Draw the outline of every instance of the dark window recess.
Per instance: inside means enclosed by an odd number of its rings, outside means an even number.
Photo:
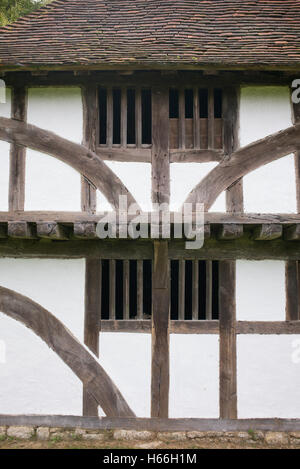
[[[105,320],[109,319],[109,261],[107,260],[102,260],[102,283],[101,288],[102,286],[101,295],[101,316],[103,320]]]
[[[199,274],[198,289],[198,319],[203,320],[208,319],[208,314],[206,302],[207,296],[206,292],[207,290],[208,273],[206,261],[198,261]],[[184,320],[192,320],[193,296],[193,262],[189,260],[185,262],[184,307]],[[179,261],[171,261],[171,320],[178,320],[179,296],[178,292],[179,292],[178,284],[179,280]],[[218,277],[218,261],[212,261],[212,288],[211,297],[212,307],[212,319],[219,319],[219,302],[218,298],[219,294]]]
[[[185,118],[190,119],[194,118],[193,117],[193,90],[191,89],[186,89],[185,92]]]
[[[217,118],[222,118],[222,90],[220,89],[214,89],[214,117]]]
[[[100,144],[101,144],[105,145],[107,141],[107,93],[106,89],[100,87],[99,92],[99,125],[100,127],[99,132],[99,136]]]
[[[119,89],[113,89],[113,144],[120,144],[121,142],[121,90]]]
[[[141,92],[141,100],[142,108],[141,112],[142,116],[142,144],[151,144],[152,142],[152,99],[151,90],[149,89],[143,89]]]
[[[200,90],[199,88],[199,114],[200,118],[208,118],[208,89],[201,88]]]
[[[135,90],[133,89],[128,89],[127,92],[127,144],[135,144],[136,140],[135,131]]]
[[[146,260],[144,261],[143,262],[143,309],[144,315],[149,316],[151,316],[152,310],[152,263],[150,260]]]
[[[179,97],[178,90],[176,89],[172,89],[172,87],[169,91],[169,118],[174,118],[178,119],[179,117]]]
[[[150,319],[152,311],[152,262],[149,260],[143,260],[143,277],[139,280],[143,286],[143,307],[142,316],[138,317],[137,292],[138,283],[137,278],[137,261],[132,259],[129,263],[129,319]],[[212,306],[211,315],[212,319],[218,320],[219,316],[219,302],[218,261],[212,261],[212,269],[207,269],[207,261],[197,261],[199,270],[198,293],[198,320],[204,320],[209,319],[206,301],[207,301],[207,289],[208,281],[212,282],[211,301]],[[184,295],[184,320],[193,320],[193,261],[187,260],[185,264]],[[124,264],[122,260],[116,260],[115,292],[116,320],[122,320],[124,317]],[[171,267],[170,316],[171,320],[178,320],[179,312],[179,290],[178,286],[179,278],[179,261],[171,260]],[[109,294],[110,290],[109,279],[109,260],[102,260],[102,295],[101,299],[102,319],[105,320],[109,319],[110,301]],[[208,277],[210,271],[212,276],[210,281]]]

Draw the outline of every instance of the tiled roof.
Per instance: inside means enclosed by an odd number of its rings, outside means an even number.
[[[82,65],[117,66],[130,65],[136,67],[190,66],[261,67],[300,67],[300,0],[120,0],[56,0],[45,7],[0,30],[0,68],[19,66],[24,67]]]

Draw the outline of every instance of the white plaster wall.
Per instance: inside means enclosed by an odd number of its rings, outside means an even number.
[[[267,213],[291,213],[296,212],[296,191],[294,162],[293,155],[289,155],[255,170],[244,178],[244,206],[246,212]],[[240,112],[240,145],[244,146],[259,139],[278,131],[286,128],[292,125],[290,100],[288,87],[277,86],[275,87],[252,87],[244,87],[241,89]]]
[[[277,336],[255,335],[241,336],[237,337],[237,378],[238,400],[238,418],[300,418],[300,402],[299,398],[300,376],[300,336],[290,335]]]
[[[281,261],[267,260],[259,261],[237,260],[236,265],[236,293],[237,315],[237,320],[258,321],[285,321],[285,304],[286,300],[285,289],[285,262]]]
[[[182,335],[170,334],[170,397],[169,412],[170,418],[186,418],[190,417],[209,418],[219,418],[219,337],[214,335]]]
[[[100,333],[100,362],[118,387],[132,409],[138,417],[150,417],[150,402],[151,380],[151,334],[122,333]],[[104,415],[100,408],[99,415]]]
[[[172,163],[170,166],[171,190],[171,195],[170,202],[173,210],[178,210],[182,205],[186,199],[190,191],[219,163],[211,163]],[[222,212],[226,211],[225,193],[222,193],[217,199],[209,211],[218,212]]]
[[[9,155],[10,145],[4,141],[0,141],[0,211],[8,211],[8,199],[9,177]],[[7,87],[6,92],[6,103],[0,103],[0,116],[2,117],[11,118],[11,91]]]
[[[56,354],[37,336],[23,325],[0,312],[0,340],[5,342],[6,350],[6,363],[0,363],[0,413],[21,413],[68,414],[82,415],[82,385],[80,381]],[[78,339],[82,341],[83,337],[84,299],[84,260],[75,260],[7,259],[1,258],[0,263],[0,285],[9,288],[29,297],[47,309],[65,324]]]
[[[57,210],[76,211],[80,210],[80,176],[77,171],[53,157],[27,149],[26,171],[25,210]],[[49,130],[76,143],[82,143],[82,107],[81,92],[79,88],[67,88],[42,87],[28,89],[28,122],[44,129]]]
[[[143,210],[148,211],[152,210],[151,197],[151,164],[147,163],[137,163],[115,162],[106,161],[106,163],[122,181],[134,197]],[[97,190],[97,211],[109,211],[113,209],[101,192]]]

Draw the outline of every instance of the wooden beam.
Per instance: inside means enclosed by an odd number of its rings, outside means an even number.
[[[263,419],[211,419],[189,418],[176,418],[172,419],[158,418],[121,418],[68,416],[60,415],[2,415],[0,417],[0,426],[24,426],[62,428],[81,428],[91,430],[103,430],[122,429],[143,431],[166,432],[183,432],[187,431],[216,432],[235,432],[239,431],[246,432],[250,429],[254,431],[300,432],[300,419],[280,419],[275,418]]]
[[[137,264],[137,318],[142,320],[144,311],[143,310],[143,261],[138,259]]]
[[[97,86],[95,84],[83,87],[82,88],[83,118],[83,145],[93,152],[96,152],[98,141],[98,128],[99,124],[98,111],[98,95]],[[96,189],[83,175],[81,178],[81,211],[93,213],[96,211]]]
[[[285,229],[284,236],[286,240],[291,241],[299,241],[300,239],[300,224],[296,224],[298,225],[293,225]]]
[[[274,335],[285,335],[289,334],[294,335],[300,334],[300,320],[288,320],[286,321],[280,321],[276,322],[272,321],[237,321],[237,334],[245,334]]]
[[[238,87],[225,87],[223,90],[223,137],[224,153],[230,158],[233,152],[237,150],[239,146],[239,96],[240,92]],[[242,179],[240,179],[227,189],[226,194],[226,202],[227,212],[232,213],[242,213],[244,208],[243,205],[243,183]]]
[[[26,297],[6,288],[0,287],[0,308],[1,312],[20,322],[30,329],[36,334],[58,355],[83,383],[88,391],[94,398],[108,416],[120,417],[133,416],[135,415],[126,402],[118,389],[97,360],[86,349],[55,316],[38,304]]]
[[[108,161],[131,162],[140,162],[151,163],[151,149],[149,144],[149,148],[135,148],[128,147],[130,148],[116,147],[109,148],[103,147],[97,147],[96,152],[99,157],[104,161]]]
[[[96,226],[95,222],[78,222],[73,224],[73,233],[75,238],[80,239],[96,239],[97,237],[96,230]]]
[[[235,284],[236,266],[234,261],[221,261],[219,264],[219,294],[220,350],[220,418],[233,419],[237,418],[237,386],[236,341],[236,311],[235,288]]]
[[[193,263],[192,282],[192,319],[194,320],[198,320],[199,318],[199,261],[194,259]]]
[[[210,208],[220,194],[225,190],[240,180],[240,178],[248,174],[252,171],[264,165],[296,151],[300,150],[300,123],[284,130],[277,132],[273,134],[239,149],[232,154],[230,159],[223,161],[217,166],[198,184],[194,188],[188,196],[185,202],[192,203],[203,203],[206,212]]]
[[[109,319],[113,319],[112,320],[116,319],[116,260],[110,258],[109,263]]]
[[[299,261],[287,261],[286,264],[285,276],[286,282],[286,317],[287,321],[290,320],[296,320],[300,319],[299,312],[299,300],[300,302],[299,293]]]
[[[35,126],[24,123],[16,120],[0,117],[0,140],[2,140],[31,148],[42,153],[45,153],[58,159],[69,165],[86,177],[94,186],[102,192],[113,207],[117,208],[119,204],[119,195],[126,195],[129,205],[136,202],[133,196],[110,168],[92,151],[82,145],[77,144],[61,137],[53,133]]]
[[[278,224],[262,224],[254,230],[254,234],[253,236],[255,240],[260,241],[272,240],[276,239],[281,238],[283,233],[283,229],[282,225]]]
[[[213,149],[214,147],[214,126],[215,122],[214,115],[214,90],[211,86],[208,90],[208,149]]]
[[[218,235],[219,239],[224,240],[229,240],[241,238],[243,235],[243,225],[231,224],[222,224]],[[233,193],[231,193],[231,196],[233,196]]]
[[[10,152],[9,186],[9,211],[20,210],[24,210],[25,196],[25,170],[26,148],[16,143],[11,143]],[[12,88],[11,118],[22,122],[26,122],[27,112],[27,89],[23,86],[16,86]]]
[[[159,88],[153,88],[152,93],[152,177],[152,203],[165,203],[169,204],[170,196],[170,174],[169,151],[169,95],[167,87],[163,87]]]
[[[35,226],[33,224],[25,222],[19,221],[15,221],[17,222],[8,222],[8,228],[7,233],[9,237],[14,238],[30,239],[34,239],[37,237],[36,232]]]
[[[102,262],[98,259],[86,259],[85,274],[85,300],[84,323],[84,344],[99,358],[99,336],[101,320],[101,289],[102,285],[101,281],[102,277]],[[84,386],[83,389],[83,416],[98,416],[98,404],[94,397],[89,392],[88,387]]]
[[[168,245],[167,241],[154,241],[153,283],[152,302],[153,300],[152,323],[152,357],[151,380],[151,416],[156,418],[163,417],[168,417],[169,395],[169,333],[170,299],[170,293],[169,289],[170,283],[169,274]]]
[[[69,238],[69,231],[67,227],[61,224],[60,224],[53,222],[39,222],[36,224],[37,230],[37,237],[42,238],[56,240],[68,240]]]
[[[185,267],[186,265],[185,260],[180,260],[179,263],[178,284],[178,319],[180,320],[184,320],[185,318]]]
[[[130,261],[128,260],[124,260],[123,263],[123,319],[125,320],[129,320],[130,316]],[[141,262],[143,261],[139,261],[137,262]]]
[[[224,158],[224,154],[223,150],[205,149],[187,149],[183,150],[177,149],[170,149],[170,163],[183,163],[194,162],[198,163],[211,162],[220,162]]]
[[[247,213],[236,213],[232,214],[224,212],[206,212],[204,215],[205,229],[210,227],[210,225],[232,224],[237,225],[248,225],[249,227],[264,224],[279,224],[283,225],[285,229],[292,225],[300,225],[300,214],[285,213],[271,214]],[[93,214],[71,211],[67,212],[61,211],[24,211],[7,212],[0,211],[0,223],[6,223],[10,221],[45,222],[54,222],[66,224],[87,223],[98,223],[101,218],[109,213],[107,212],[100,212]],[[179,214],[175,212],[170,213],[171,224],[177,222],[175,217]],[[132,221],[137,216],[135,215],[128,215],[128,222]],[[147,216],[150,217],[151,213],[146,211]]]

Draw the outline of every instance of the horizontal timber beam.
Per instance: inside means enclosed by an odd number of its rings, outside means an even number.
[[[300,321],[297,320],[293,321],[237,321],[236,333],[240,335],[254,334],[263,335],[281,335],[300,334]],[[219,321],[215,320],[170,320],[170,334],[219,334]],[[151,333],[151,320],[101,320],[101,332],[113,332],[120,333],[124,332],[129,333]]]
[[[123,429],[157,431],[220,431],[218,432],[259,430],[264,431],[286,431],[291,432],[300,430],[300,419],[279,419],[275,418],[261,419],[211,419],[189,418],[177,418],[172,419],[160,418],[106,418],[54,415],[6,415],[0,414],[0,426],[31,426],[72,428],[76,427],[86,429],[92,429],[107,430],[120,428]]]

